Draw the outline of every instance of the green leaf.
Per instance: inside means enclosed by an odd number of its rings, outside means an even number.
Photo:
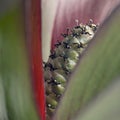
[[[120,79],[117,81],[111,86],[102,94],[98,96],[98,98],[93,101],[92,102],[85,110],[81,112],[81,111],[79,112],[77,117],[75,118],[77,119],[73,118],[73,120],[119,120],[120,118],[120,93],[119,95],[120,89]]]
[[[54,117],[54,120],[67,120],[75,117],[77,112],[83,108],[87,105],[89,101],[91,101],[93,97],[94,97],[103,90],[106,86],[110,84],[113,79],[120,75],[120,32],[119,34],[120,28],[120,8],[119,8],[110,16],[100,28],[96,34],[96,35],[92,41],[89,45],[87,50],[85,51],[80,59],[79,63],[71,76],[70,80],[68,84],[65,92],[63,98],[62,98],[58,108]]]
[[[29,65],[28,56],[26,48],[25,38],[24,31],[24,21],[23,23],[24,18],[22,16],[22,9],[21,11],[22,6],[18,6],[14,7],[4,14],[4,16],[0,18],[0,110],[2,113],[0,112],[0,120],[8,120],[6,119],[13,120],[37,120],[39,119],[37,113],[33,96],[32,83],[31,77],[29,69]]]
[[[0,120],[8,120],[7,112],[6,109],[5,98],[5,94],[2,81],[1,76],[0,74]]]

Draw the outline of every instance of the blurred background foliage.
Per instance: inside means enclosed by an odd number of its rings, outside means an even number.
[[[0,3],[0,120],[38,120],[38,117],[36,109],[36,105],[34,101],[34,98],[32,89],[31,78],[28,56],[26,47],[24,22],[23,9],[22,2],[18,0],[14,0],[10,1],[6,0],[1,0]]]

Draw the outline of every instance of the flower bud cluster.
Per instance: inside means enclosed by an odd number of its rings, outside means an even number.
[[[72,29],[70,33],[69,34],[67,29],[67,34],[62,34],[64,38],[60,43],[59,41],[55,44],[55,48],[51,53],[47,62],[45,63],[44,64],[44,75],[45,81],[46,95],[46,99],[47,113],[49,117],[51,116],[56,108],[61,96],[64,92],[67,81],[70,74],[73,70],[77,63],[81,54],[85,49],[86,48],[88,43],[93,37],[96,31],[98,26],[94,24],[92,20],[91,20],[86,24],[81,24],[76,26]]]

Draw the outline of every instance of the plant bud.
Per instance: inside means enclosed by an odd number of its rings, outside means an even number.
[[[86,25],[82,24],[78,25],[71,30],[71,33],[63,34],[62,35],[64,38],[62,42],[59,42],[55,44],[55,48],[51,53],[47,62],[48,63],[44,63],[44,76],[45,80],[46,96],[47,113],[47,117],[50,118],[56,108],[61,96],[64,92],[66,84],[69,78],[69,76],[75,67],[81,55],[87,46],[88,42],[92,39],[98,27],[97,25],[93,24],[93,22],[90,18],[90,20]]]

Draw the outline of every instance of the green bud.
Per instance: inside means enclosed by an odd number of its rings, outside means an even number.
[[[76,64],[76,62],[68,58],[67,60],[66,58],[65,65],[64,66],[67,70],[72,71]]]
[[[53,86],[53,91],[58,95],[62,95],[63,91],[64,93],[65,88],[60,84],[56,85]]]
[[[54,96],[50,97],[52,96],[46,96],[46,103],[48,108],[55,109],[58,103],[57,102],[53,97]]]
[[[66,83],[66,80],[63,75],[60,74],[56,72],[53,72],[54,81],[59,84],[63,84]]]
[[[77,61],[79,57],[79,53],[74,50],[70,50],[72,51],[68,50],[66,53],[66,56],[70,58],[71,60],[76,61]]]

